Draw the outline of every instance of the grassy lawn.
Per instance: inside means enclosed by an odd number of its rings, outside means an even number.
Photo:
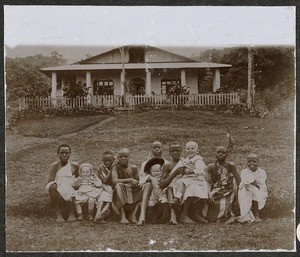
[[[24,120],[17,124],[18,125],[14,128],[18,134],[25,136],[42,137],[56,137],[67,134],[74,133],[80,131],[101,121],[108,118],[110,115],[97,115],[99,116],[77,117],[72,117],[66,118],[62,117],[52,118],[46,118],[39,120]]]
[[[70,136],[64,135],[79,131],[102,120],[105,116],[97,116],[81,118],[58,118],[47,120],[22,122],[18,127],[18,131],[23,133],[6,134],[7,151],[6,170],[7,177],[6,200],[6,243],[8,251],[38,251],[87,250],[100,251],[109,249],[133,251],[146,250],[190,250],[199,251],[204,250],[285,249],[292,250],[294,246],[294,216],[293,211],[295,198],[294,191],[294,120],[264,119],[224,116],[202,111],[164,111],[137,113],[119,115],[102,126]],[[128,147],[131,151],[133,163],[139,166],[149,155],[150,142],[155,139],[161,139],[165,144],[164,157],[168,158],[167,145],[174,140],[184,143],[190,140],[198,141],[200,153],[207,165],[214,161],[214,149],[221,144],[227,145],[226,130],[227,125],[231,128],[234,139],[234,151],[228,159],[236,163],[239,173],[245,166],[247,153],[252,150],[260,154],[260,166],[266,170],[268,177],[267,183],[269,192],[267,203],[262,213],[263,223],[248,225],[235,224],[228,226],[223,224],[191,225],[147,225],[141,228],[134,225],[122,226],[114,222],[107,224],[95,224],[91,222],[74,222],[57,224],[53,218],[50,200],[44,191],[48,175],[49,164],[56,160],[56,149],[59,143],[64,142],[69,143],[73,149],[71,159],[81,162],[90,162],[95,165],[100,164],[103,151],[112,150],[115,154],[120,147]],[[25,131],[32,131],[31,137],[23,137]],[[150,240],[156,242],[151,245]]]

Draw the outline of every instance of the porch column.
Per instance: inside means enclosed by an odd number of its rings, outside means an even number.
[[[91,96],[93,96],[93,89],[91,83],[91,73],[90,71],[86,71],[86,85],[88,89],[87,103],[90,104],[91,104]]]
[[[123,71],[121,71],[120,84],[120,95],[122,95],[123,96],[125,92],[125,87],[124,89],[125,81],[125,72]]]
[[[151,74],[150,70],[146,69],[146,86],[145,91],[146,95],[150,96],[152,92],[151,81]]]
[[[86,85],[88,89],[88,93],[92,96],[93,96],[93,86],[91,82],[91,73],[92,72],[88,71],[86,73]]]
[[[56,99],[57,95],[57,74],[56,72],[52,72],[51,84],[52,88],[51,94],[51,98]]]
[[[181,70],[181,83],[182,87],[186,87],[186,72],[183,68],[183,70]]]
[[[216,92],[220,87],[220,69],[215,69],[214,73],[213,82],[213,92]]]

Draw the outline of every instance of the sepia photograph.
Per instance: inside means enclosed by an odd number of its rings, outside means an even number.
[[[295,252],[296,248],[296,53],[296,6],[79,6],[5,5],[4,11],[5,179],[5,251],[10,253],[21,252],[234,252],[254,251]]]

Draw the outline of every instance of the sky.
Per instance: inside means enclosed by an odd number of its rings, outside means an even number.
[[[17,49],[16,46],[24,45],[71,46],[97,46],[105,48],[109,46],[116,47],[122,45],[141,44],[164,48],[169,47],[187,47],[191,48],[242,45],[295,45],[295,7],[242,7],[202,6],[122,6],[11,6],[4,6],[4,43],[7,49]]]

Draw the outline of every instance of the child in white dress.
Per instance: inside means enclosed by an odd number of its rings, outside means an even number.
[[[75,199],[75,205],[78,216],[77,220],[83,220],[82,207],[81,205],[88,202],[89,220],[93,220],[93,214],[95,203],[97,199],[101,192],[102,191],[98,188],[102,185],[102,181],[97,177],[95,173],[93,173],[93,166],[89,163],[85,163],[80,166],[79,173],[79,177],[75,179],[75,184],[80,187],[78,188],[80,189],[76,190]]]
[[[241,171],[241,182],[239,186],[238,197],[239,204],[240,208],[240,217],[237,218],[237,221],[242,222],[258,222],[262,221],[260,217],[259,212],[265,205],[268,194],[267,189],[266,182],[267,176],[265,171],[258,166],[259,160],[257,154],[253,153],[249,153],[247,160],[247,168]]]

